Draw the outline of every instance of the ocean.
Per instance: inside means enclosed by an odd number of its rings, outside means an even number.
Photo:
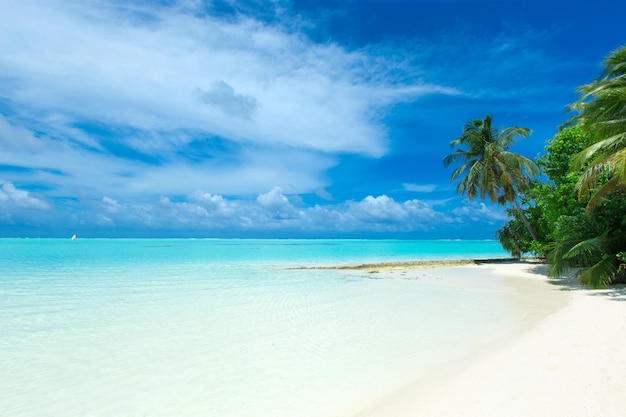
[[[479,270],[451,279],[438,279],[438,269],[418,274],[421,278],[377,274],[361,270],[318,269],[314,267],[425,260],[500,258],[508,256],[495,241],[316,240],[155,239],[63,239],[0,239],[0,414],[9,417],[164,416],[253,417],[325,417],[354,415],[360,408],[497,336],[516,323],[516,299],[502,281]]]

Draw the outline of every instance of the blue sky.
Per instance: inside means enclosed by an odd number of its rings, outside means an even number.
[[[534,158],[567,117],[565,106],[576,99],[575,88],[598,77],[603,57],[626,41],[620,37],[626,3],[595,1],[592,8],[576,2],[459,0],[240,0],[80,0],[0,0],[0,236],[105,236],[465,238],[490,239],[505,220],[502,208],[458,196],[441,161],[466,122],[490,113],[497,127],[517,126],[532,128],[532,135],[512,149]]]

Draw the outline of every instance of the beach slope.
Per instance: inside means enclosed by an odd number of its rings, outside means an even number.
[[[626,288],[622,286],[600,291],[582,289],[573,279],[550,283],[545,276],[527,273],[528,268],[522,263],[490,265],[495,274],[523,279],[544,279],[548,291],[562,291],[569,302],[518,334],[472,355],[461,363],[457,363],[431,376],[430,381],[420,380],[358,414],[359,417],[419,417],[424,416],[449,417],[529,417],[616,417],[626,415],[626,300]]]

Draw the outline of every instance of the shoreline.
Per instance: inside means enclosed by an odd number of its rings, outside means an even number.
[[[432,370],[428,375],[420,375],[414,381],[389,395],[361,408],[360,412],[350,414],[350,417],[487,417],[491,416],[548,417],[560,416],[575,417],[621,417],[626,407],[623,389],[626,384],[626,286],[618,286],[603,290],[587,290],[574,278],[555,280],[546,278],[544,265],[535,261],[510,261],[478,263],[469,261],[458,269],[454,266],[444,272],[461,272],[463,268],[480,268],[510,283],[528,303],[520,309],[522,326],[506,335]],[[411,268],[402,269],[400,264],[381,271],[394,277],[400,270],[401,276],[411,275]]]
[[[371,272],[375,272],[383,270],[402,270],[425,269],[466,266],[472,265],[517,263],[521,262],[526,263],[537,263],[542,262],[532,258],[524,258],[520,259],[510,258],[488,258],[484,259],[453,259],[431,260],[404,261],[379,262],[350,265],[322,265],[308,266],[290,267],[285,269],[298,270],[353,270],[357,271],[366,270]]]

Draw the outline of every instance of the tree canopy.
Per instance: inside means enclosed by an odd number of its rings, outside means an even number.
[[[481,200],[488,199],[502,205],[509,203],[517,208],[521,217],[526,218],[517,201],[519,190],[528,185],[530,177],[536,175],[539,171],[535,162],[530,158],[510,152],[509,149],[518,137],[526,138],[530,133],[530,129],[513,126],[500,130],[492,127],[492,118],[488,113],[483,120],[475,119],[465,124],[461,136],[449,143],[455,151],[445,157],[443,163],[447,167],[453,164],[461,164],[451,173],[451,182],[460,179],[456,189],[460,195],[466,195],[471,200],[479,196]],[[536,236],[531,224],[526,219],[525,224],[530,234]]]
[[[572,158],[572,165],[577,168],[586,167],[577,184],[580,199],[591,194],[587,207],[587,214],[596,208],[607,195],[624,187],[626,183],[626,46],[612,52],[605,60],[603,73],[601,77],[589,84],[581,86],[578,90],[581,98],[569,107],[579,112],[572,120],[585,126],[590,135],[590,142],[588,146]]]
[[[511,208],[507,212],[511,218],[496,234],[505,249],[515,256],[530,252],[546,258],[550,265],[549,276],[560,276],[569,270],[575,270],[582,282],[597,289],[618,282],[626,282],[626,45],[608,55],[604,63],[604,70],[598,79],[577,89],[580,98],[568,107],[577,113],[546,145],[546,153],[536,161],[544,176],[542,181],[532,181],[529,186],[520,190],[520,199],[526,202],[521,214]],[[530,222],[537,233],[531,236],[521,225]]]

